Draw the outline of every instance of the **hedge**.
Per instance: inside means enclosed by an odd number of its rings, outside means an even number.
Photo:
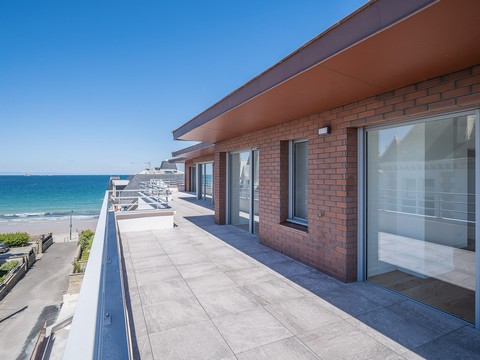
[[[85,230],[80,233],[80,238],[79,242],[82,250],[81,252],[81,256],[80,261],[88,261],[89,254],[92,246],[94,236],[94,232],[90,230]]]
[[[0,268],[0,283],[2,283],[7,274],[14,268],[18,265],[19,261],[15,260],[11,261],[8,261],[1,265]]]
[[[83,230],[82,232],[81,230],[79,242],[82,249],[82,251],[89,247],[89,244],[91,248],[91,246],[92,240],[93,242],[94,232],[90,230]]]
[[[10,247],[17,247],[26,246],[29,242],[29,234],[25,232],[18,232],[16,233],[12,233],[0,234],[0,243],[4,243],[6,245]]]

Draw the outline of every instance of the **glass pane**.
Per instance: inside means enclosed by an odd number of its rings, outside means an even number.
[[[367,131],[367,274],[369,280],[469,321],[474,322],[475,271],[475,120],[473,115],[469,115],[387,129]]]
[[[253,206],[254,212],[254,218],[253,231],[255,234],[259,234],[259,195],[260,191],[259,184],[259,151],[253,151],[253,155],[254,159],[253,160],[254,164],[253,171],[253,182],[254,202]]]
[[[211,163],[206,163],[208,164],[204,164],[204,181],[205,187],[204,194],[204,198],[209,200],[213,199],[213,164]]]
[[[196,176],[196,167],[190,167],[190,171],[191,175],[190,180],[190,191],[192,192],[196,192],[196,181],[197,183]]]
[[[199,199],[203,199],[204,189],[204,179],[203,175],[204,169],[203,164],[199,164],[197,168],[198,172],[197,177],[198,181],[198,185],[197,198]]]
[[[298,143],[294,143],[294,172],[293,176],[294,184],[294,201],[293,216],[299,218],[308,219],[308,142],[300,142]]]
[[[230,205],[230,224],[238,226],[247,231],[249,231],[250,212],[250,152],[234,153],[230,155],[230,195],[229,199]]]

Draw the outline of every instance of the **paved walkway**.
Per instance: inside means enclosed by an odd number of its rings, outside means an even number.
[[[27,359],[30,355],[44,320],[48,320],[48,326],[56,319],[63,300],[63,292],[68,288],[68,276],[73,258],[76,250],[76,243],[54,243],[33,266],[13,289],[0,303],[0,359]]]
[[[148,359],[366,359],[480,359],[480,332],[465,323],[368,283],[344,284],[259,244],[258,238],[231,226],[218,226],[213,223],[213,211],[189,195],[179,193],[172,203],[177,211],[175,222],[176,228],[163,231],[126,233],[121,234],[127,275],[128,301],[133,317],[135,358]]]

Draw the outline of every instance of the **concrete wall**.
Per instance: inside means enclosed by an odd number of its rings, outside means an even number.
[[[12,277],[9,278],[0,289],[0,299],[1,301],[12,288],[23,278],[26,273],[36,261],[36,256],[33,250],[32,250],[22,258],[14,259],[19,261],[21,265],[17,267]]]
[[[215,219],[218,224],[224,224],[226,220],[226,153],[258,147],[260,156],[260,240],[263,244],[344,281],[356,280],[357,257],[357,128],[394,123],[456,111],[480,107],[480,65],[393,90],[332,109],[300,118],[215,144],[214,182],[215,186]],[[288,141],[297,139],[309,139],[308,228],[293,228],[286,223],[288,212]],[[318,127],[331,126],[332,131],[330,135],[318,136]],[[185,164],[187,165],[206,160],[196,159]],[[186,183],[190,177],[186,173]]]
[[[175,211],[169,210],[151,210],[146,213],[132,211],[127,213],[117,213],[116,216],[120,233],[129,232],[151,230],[160,230],[174,227],[174,217]]]

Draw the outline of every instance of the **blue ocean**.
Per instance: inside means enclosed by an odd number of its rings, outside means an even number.
[[[103,199],[110,177],[102,175],[68,176],[35,176],[0,176],[0,219],[10,219],[30,217],[60,217],[70,215],[81,216],[85,215],[90,216],[99,214]]]

